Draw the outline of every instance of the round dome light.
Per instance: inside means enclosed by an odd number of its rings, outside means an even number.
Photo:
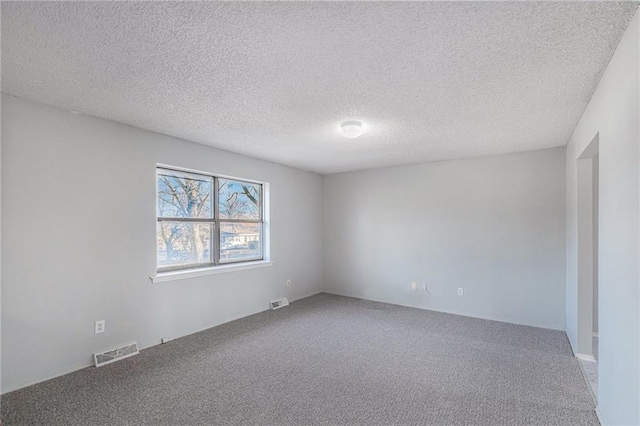
[[[362,123],[358,121],[346,121],[341,124],[339,130],[342,135],[347,138],[356,138],[360,136],[363,132]]]

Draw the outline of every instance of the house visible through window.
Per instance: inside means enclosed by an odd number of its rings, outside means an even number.
[[[264,184],[164,168],[157,168],[157,257],[158,271],[163,271],[214,266],[224,264],[260,260],[264,259]]]

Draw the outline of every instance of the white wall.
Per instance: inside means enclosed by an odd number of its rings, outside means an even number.
[[[2,280],[2,389],[4,393],[90,364],[92,352],[136,340],[142,348],[157,344],[162,336],[177,337],[267,309],[269,299],[285,296],[294,299],[318,292],[322,289],[321,179],[318,175],[265,162],[92,117],[72,114],[55,108],[2,95],[2,233],[3,257]],[[148,279],[155,274],[155,163],[161,163],[270,182],[271,199],[271,241],[272,267],[156,284]],[[94,336],[93,325],[97,319],[106,319],[106,333]],[[294,285],[285,287],[289,277]]]
[[[324,273],[325,291],[368,299],[497,320],[563,330],[565,326],[565,153],[561,148],[524,153],[323,176],[324,206]],[[428,284],[429,293],[409,289],[412,281]],[[464,297],[457,296],[458,287],[464,288]]]
[[[567,150],[567,332],[574,350],[578,352],[577,212],[577,159],[596,135],[599,135],[599,245],[598,252],[599,322],[598,403],[600,412],[607,424],[640,424],[640,179],[639,162],[640,120],[640,15],[637,13],[618,46],[589,104],[570,139]]]

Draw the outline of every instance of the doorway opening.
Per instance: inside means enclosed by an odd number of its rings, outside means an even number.
[[[598,277],[599,211],[599,135],[596,135],[577,160],[578,212],[578,314],[577,340],[578,352],[575,356],[579,358],[588,383],[594,396],[597,401],[598,377],[598,349],[599,329],[598,325],[599,283]]]

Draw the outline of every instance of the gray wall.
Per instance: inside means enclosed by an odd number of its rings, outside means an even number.
[[[0,118],[0,385],[2,382],[2,359],[1,355],[2,351],[1,338],[2,323],[1,319],[2,317],[1,313],[2,309],[2,229],[1,225],[2,221],[1,215],[2,216],[1,200],[2,192],[1,190],[2,186],[1,182],[2,170],[2,158],[1,154],[2,150],[2,140],[1,133],[2,121]],[[0,98],[0,117],[1,115],[1,107],[2,101]],[[0,393],[1,391],[1,384],[0,386]]]
[[[322,290],[321,179],[318,175],[249,158],[92,117],[81,115],[2,95],[2,243],[4,252],[2,274],[2,388],[5,392],[89,365],[93,352],[136,340],[142,348],[157,344],[162,336],[177,337],[267,309],[269,299],[285,296],[296,299]],[[155,275],[155,163],[162,163],[270,182],[271,197],[271,252],[274,266],[152,285],[148,277]],[[106,319],[106,334],[94,335],[94,320]],[[286,287],[286,279],[292,279],[293,286]]]
[[[593,268],[592,319],[592,332],[597,334],[598,330],[598,231],[599,186],[599,155],[596,155],[592,161],[592,176],[593,194],[592,199],[593,203],[592,207],[593,229]]]
[[[594,201],[593,180],[593,155],[598,151],[598,138],[594,138],[589,147],[581,156],[577,164],[577,226],[578,254],[577,258],[578,266],[578,279],[580,286],[578,293],[578,324],[582,325],[578,327],[577,344],[574,349],[577,356],[584,357],[591,357],[593,348],[592,341],[594,278],[595,266],[594,213],[593,205]]]
[[[324,206],[324,273],[325,291],[368,299],[497,320],[563,330],[565,326],[565,153],[561,148],[508,155],[323,176]],[[412,280],[428,286],[428,292],[410,290]],[[458,287],[464,288],[464,297],[457,296]]]
[[[599,138],[599,198],[598,281],[599,304],[598,309],[599,356],[598,363],[598,409],[607,424],[640,425],[640,149],[640,11],[634,18],[622,39],[568,144],[567,153],[567,333],[574,350],[579,352],[581,327],[591,327],[591,323],[579,325],[578,303],[579,297],[578,272],[578,158],[597,134]]]

